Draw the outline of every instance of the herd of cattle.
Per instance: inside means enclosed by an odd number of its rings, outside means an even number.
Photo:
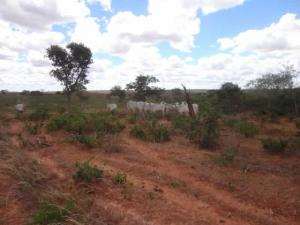
[[[127,109],[128,111],[141,112],[160,112],[164,113],[173,112],[177,112],[181,114],[189,114],[189,110],[188,105],[186,102],[178,103],[171,104],[163,102],[159,103],[155,103],[139,101],[128,101],[127,104]],[[24,104],[19,104],[15,105],[16,112],[23,112],[24,110]],[[117,104],[113,103],[111,104],[107,104],[107,106],[108,110],[113,111],[117,109]],[[196,104],[192,104],[195,113],[197,114],[198,110],[198,105]]]
[[[181,114],[189,114],[189,110],[188,105],[186,102],[178,103],[171,104],[163,102],[159,103],[155,103],[139,101],[128,101],[127,104],[127,110],[129,111],[142,112],[160,112],[164,113],[173,112],[177,112]],[[107,104],[107,108],[111,111],[117,109],[117,105],[115,104]],[[195,113],[197,114],[198,110],[198,105],[196,104],[192,104]]]

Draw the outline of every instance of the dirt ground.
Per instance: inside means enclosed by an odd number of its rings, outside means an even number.
[[[159,144],[142,141],[130,136],[128,127],[120,134],[121,152],[107,152],[105,148],[95,148],[89,149],[79,144],[70,143],[66,141],[67,134],[62,131],[51,133],[43,131],[35,135],[29,134],[24,127],[24,121],[16,119],[9,115],[1,124],[0,155],[0,225],[26,225],[37,208],[36,203],[40,197],[43,189],[54,195],[58,192],[81,198],[80,206],[89,219],[84,224],[157,225],[214,225],[218,224],[239,225],[295,225],[300,224],[299,210],[300,206],[300,155],[271,155],[263,151],[259,138],[263,135],[296,135],[297,130],[293,123],[284,118],[275,124],[267,123],[261,125],[261,134],[254,138],[245,138],[226,127],[222,127],[220,140],[218,149],[211,151],[200,149],[181,135],[171,135],[171,141]],[[86,185],[74,182],[72,176],[75,170],[75,163],[89,160],[104,171],[104,176],[102,180]],[[42,169],[33,169],[37,191],[32,192],[25,190],[20,191],[20,182],[17,178],[21,176],[18,171],[24,169],[27,162],[38,162]],[[227,146],[235,146],[238,150],[238,154],[233,164],[226,166],[220,166],[213,160]],[[113,183],[113,176],[119,171],[127,174],[127,182],[124,186]],[[11,163],[17,151],[21,155],[13,170]],[[80,224],[70,218],[63,224]]]

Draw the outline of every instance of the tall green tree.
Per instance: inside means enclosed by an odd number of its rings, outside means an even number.
[[[65,48],[55,45],[50,46],[47,50],[47,56],[50,60],[52,65],[54,68],[51,70],[50,75],[56,78],[64,87],[64,92],[67,96],[68,102],[70,102],[72,93],[77,91],[81,91],[86,89],[85,85],[89,82],[87,78],[88,71],[89,67],[92,62],[92,53],[90,49],[81,43],[70,43]]]
[[[152,97],[158,97],[163,91],[163,89],[157,87],[151,86],[150,85],[150,84],[159,82],[159,81],[156,77],[148,75],[140,75],[136,77],[135,81],[128,84],[127,83],[126,89],[134,92],[134,97],[136,100],[145,101],[147,98]]]

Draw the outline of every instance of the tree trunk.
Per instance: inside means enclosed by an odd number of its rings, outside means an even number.
[[[192,103],[190,95],[190,93],[189,93],[184,85],[182,85],[183,89],[184,89],[185,97],[186,101],[188,105],[189,113],[190,117],[195,118],[195,113]]]

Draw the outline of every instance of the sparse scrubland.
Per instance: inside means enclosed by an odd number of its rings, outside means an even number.
[[[203,224],[264,225],[299,224],[299,213],[300,129],[299,122],[300,90],[292,85],[292,70],[287,67],[285,72],[290,72],[290,78],[279,74],[264,76],[249,83],[249,89],[243,90],[235,84],[227,83],[218,90],[212,90],[205,92],[183,92],[179,89],[170,91],[148,86],[159,81],[154,77],[141,75],[127,86],[127,91],[116,86],[109,95],[84,91],[85,78],[81,83],[76,83],[63,93],[22,92],[0,94],[0,225],[55,224],[97,225],[102,224]],[[173,111],[164,112],[138,111],[131,111],[126,108],[126,101],[132,100],[141,101],[175,103],[179,99],[199,105],[198,112],[183,114]],[[16,113],[14,107],[18,102],[25,105],[25,111]],[[104,106],[113,102],[117,104],[116,110],[110,111]],[[48,54],[55,58],[54,53],[62,49],[53,48],[48,50]],[[55,76],[62,77],[56,72],[52,72]]]

